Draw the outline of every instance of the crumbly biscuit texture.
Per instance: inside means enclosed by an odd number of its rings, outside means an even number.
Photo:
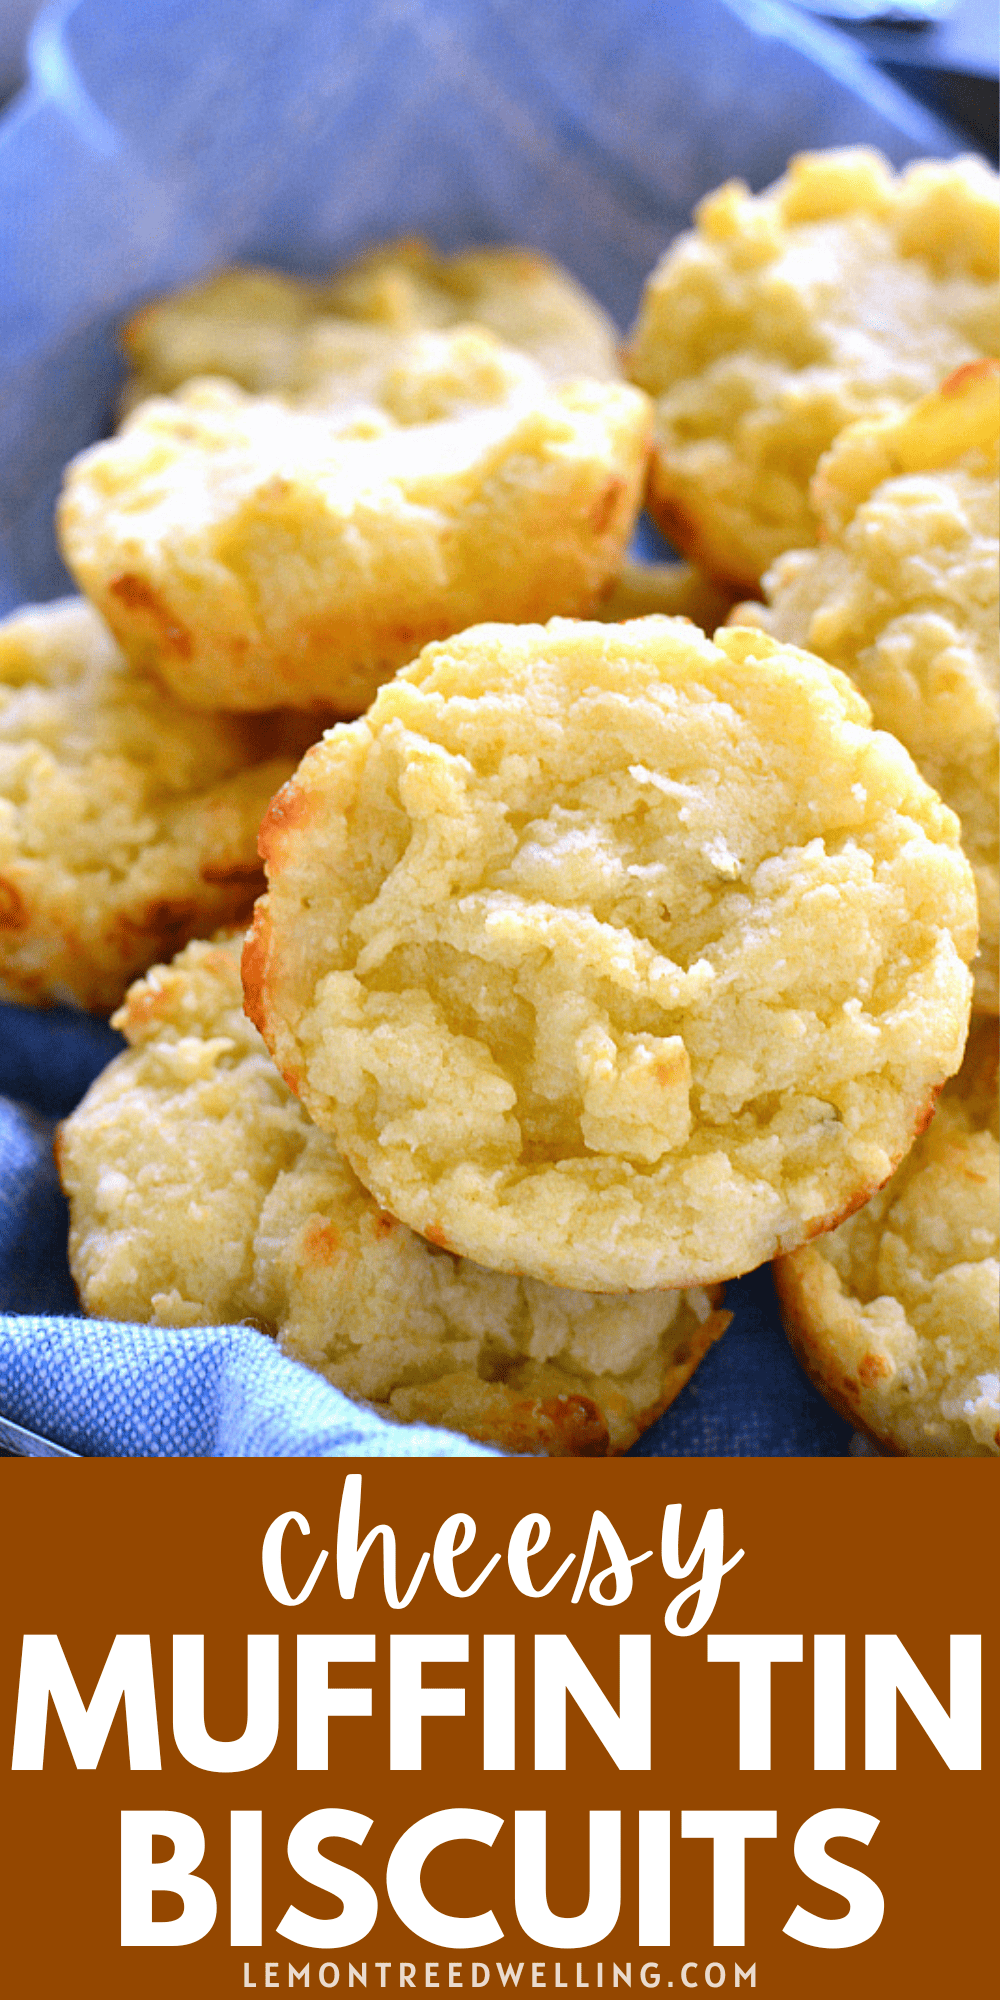
[[[686,617],[709,636],[724,622],[733,605],[734,593],[705,576],[689,563],[643,563],[629,560],[625,562],[594,614],[603,622],[620,623],[651,615]]]
[[[23,611],[0,624],[0,987],[5,997],[32,1004],[65,1002],[103,1013],[119,1003],[131,978],[195,933],[247,914],[262,881],[255,837],[269,799],[292,771],[311,734],[297,717],[234,718],[182,710],[153,678],[131,671],[91,606],[74,599]]]
[[[707,572],[746,590],[781,552],[816,540],[807,487],[820,457],[843,427],[861,416],[886,414],[934,390],[949,372],[1000,350],[998,177],[978,158],[913,163],[897,176],[879,154],[860,148],[799,155],[774,187],[755,197],[741,181],[728,182],[700,204],[695,229],[676,240],[648,281],[631,349],[630,373],[658,402],[649,506],[672,541]]]
[[[962,1070],[946,1087],[934,1118],[886,1187],[861,1211],[830,1234],[778,1262],[774,1269],[785,1321],[794,1347],[825,1395],[888,1452],[919,1456],[1000,1456],[1000,1322],[998,1318],[998,1223],[997,1024],[992,1019],[974,1021]]]
[[[585,379],[551,385],[537,362],[473,325],[411,335],[351,327],[322,408],[282,396],[252,396],[231,384],[207,379],[141,405],[118,436],[79,455],[69,469],[58,514],[66,561],[135,663],[153,667],[188,704],[237,709],[319,705],[346,717],[363,711],[379,685],[426,642],[489,616],[521,620],[590,609],[616,574],[641,501],[651,417],[646,397],[626,384]]]
[[[222,375],[255,394],[286,390],[322,396],[346,335],[365,328],[395,336],[474,322],[537,360],[551,380],[581,376],[609,380],[620,375],[616,330],[593,298],[554,261],[535,251],[514,247],[481,249],[449,257],[438,257],[424,241],[409,239],[385,245],[325,280],[307,279],[264,268],[230,268],[144,307],[128,324],[121,339],[131,371],[125,398],[128,409],[148,395],[168,393],[197,375]]]
[[[252,1320],[277,1332],[284,1350],[402,1420],[426,1420],[516,1451],[596,1455],[625,1449],[678,1391],[727,1321],[706,1291],[627,1298],[584,1295],[489,1272],[433,1247],[381,1210],[285,1086],[242,1008],[238,940],[190,944],[177,960],[133,987],[116,1021],[132,1046],[102,1074],[60,1133],[59,1162],[71,1205],[70,1260],[86,1310],[106,1317],[177,1325]]]
[[[749,1268],[834,1222],[886,1180],[962,1055],[976,936],[974,888],[954,821],[893,738],[870,731],[867,706],[843,675],[763,634],[722,630],[713,644],[685,620],[651,617],[618,627],[554,619],[546,628],[480,627],[429,649],[381,693],[365,720],[329,731],[274,803],[261,834],[270,881],[243,962],[249,1007],[285,1076],[381,1202],[433,1241],[491,1266],[586,1290],[704,1284]]]
[[[805,646],[850,674],[872,707],[875,723],[900,737],[926,778],[960,817],[963,844],[976,878],[981,930],[974,1003],[983,1011],[997,1013],[1000,892],[998,885],[998,744],[1000,740],[1000,541],[1000,366],[984,362],[959,373],[940,392],[887,419],[849,426],[821,464],[812,489],[822,540],[818,548],[781,556],[763,581],[770,609],[741,606],[731,615],[737,620],[756,619],[779,638]]]

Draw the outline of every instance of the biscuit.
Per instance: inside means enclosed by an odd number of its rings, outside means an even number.
[[[483,1264],[566,1286],[605,1291],[706,1284],[748,1269],[839,1220],[887,1178],[962,1056],[976,937],[974,886],[954,821],[893,738],[870,731],[868,707],[843,675],[759,632],[722,630],[713,644],[684,619],[648,618],[620,626],[553,620],[546,628],[483,626],[430,648],[381,692],[365,720],[331,730],[273,802],[260,836],[270,878],[243,961],[248,1007],[287,1079],[381,1203],[431,1240]]]
[[[620,376],[617,331],[593,298],[553,260],[525,248],[487,248],[439,258],[424,241],[406,239],[380,248],[326,279],[301,278],[265,268],[230,268],[145,306],[125,327],[121,341],[131,369],[124,400],[127,410],[149,395],[169,393],[197,375],[222,375],[255,394],[284,390],[322,395],[322,385],[330,370],[330,347],[336,348],[345,331],[342,322],[398,335],[473,322],[535,358],[552,380],[581,376],[609,380]]]
[[[741,605],[732,615],[735,621],[757,620],[780,639],[804,646],[849,673],[871,706],[876,724],[900,737],[926,779],[960,817],[964,847],[976,879],[980,918],[980,952],[975,967],[975,1006],[997,1013],[1000,894],[998,883],[998,800],[1000,729],[1000,541],[1000,363],[985,362],[960,371],[935,394],[886,419],[861,422],[847,429],[821,463],[812,487],[822,546],[781,556],[763,581],[770,609]]]
[[[385,680],[426,642],[489,616],[519,621],[591,608],[619,567],[643,495],[650,415],[646,397],[623,383],[587,380],[551,385],[537,362],[476,327],[399,335],[348,327],[336,402],[328,382],[322,410],[206,379],[140,405],[118,436],[81,454],[68,468],[59,514],[60,541],[68,565],[136,665],[155,668],[179,699],[193,705],[248,710],[287,705],[359,714]]]
[[[74,599],[22,611],[0,624],[0,993],[28,1004],[67,1002],[102,1014],[119,1003],[130,979],[200,930],[247,915],[262,880],[256,848],[257,827],[272,794],[289,775],[310,735],[299,717],[268,716],[250,720],[182,711],[155,680],[131,671],[91,607]]]
[[[710,636],[725,621],[733,603],[733,593],[703,575],[690,564],[673,562],[653,563],[627,561],[593,614],[603,622],[619,623],[650,615],[685,616]]]
[[[820,456],[843,426],[864,415],[883,415],[935,389],[945,376],[965,363],[1000,352],[997,178],[979,158],[916,162],[897,176],[878,153],[860,148],[800,154],[774,186],[755,197],[741,181],[730,181],[700,204],[695,229],[676,240],[648,281],[631,347],[630,374],[658,400],[649,507],[669,538],[705,571],[746,591],[781,552],[816,540],[807,488]]]
[[[95,1315],[165,1324],[225,1323],[249,1318],[277,1332],[284,1351],[322,1371],[335,1385],[403,1419],[433,1422],[515,1451],[598,1454],[625,1449],[677,1393],[728,1320],[705,1290],[625,1299],[568,1292],[486,1271],[430,1245],[380,1209],[283,1083],[243,1011],[238,940],[195,944],[132,988],[115,1021],[133,1046],[107,1068],[60,1132],[58,1153],[71,1208],[70,1258],[84,1306]]]
[[[962,1070],[945,1088],[933,1120],[890,1181],[865,1208],[836,1230],[775,1264],[775,1277],[785,1323],[794,1348],[823,1394],[886,1452],[919,1456],[1000,1456],[1000,1322],[998,1316],[998,1221],[997,1024],[985,1018],[974,1022]]]

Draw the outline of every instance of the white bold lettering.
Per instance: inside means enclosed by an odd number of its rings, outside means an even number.
[[[257,1768],[271,1753],[277,1740],[279,1724],[279,1644],[278,1635],[249,1635],[247,1639],[247,1724],[242,1736],[224,1742],[208,1736],[205,1725],[205,1636],[177,1634],[173,1641],[173,1732],[177,1749],[190,1765],[206,1771],[230,1773]]]
[[[418,1770],[422,1768],[422,1718],[427,1717],[463,1717],[465,1712],[465,1690],[457,1687],[424,1687],[421,1670],[425,1663],[465,1663],[468,1659],[468,1639],[465,1634],[441,1634],[392,1634],[390,1642],[390,1768],[396,1770]]]
[[[217,1912],[216,1897],[209,1883],[194,1873],[205,1853],[205,1837],[199,1822],[188,1815],[171,1811],[122,1811],[121,1816],[121,1941],[122,1947],[182,1946],[197,1942],[211,1932]],[[180,1896],[183,1908],[177,1917],[154,1921],[152,1913],[153,1892],[166,1890]],[[165,1861],[152,1861],[152,1841],[157,1835],[172,1840],[173,1852]]]
[[[333,1663],[373,1663],[376,1657],[375,1635],[349,1634],[299,1634],[297,1641],[297,1769],[302,1770],[329,1770],[329,1719],[333,1716],[363,1718],[372,1715],[372,1694],[370,1688],[329,1686],[329,1666]]]
[[[694,1571],[700,1559],[702,1563],[702,1577],[672,1599],[664,1615],[665,1627],[676,1636],[691,1636],[704,1627],[714,1611],[723,1577],[743,1558],[743,1549],[724,1561],[724,1519],[722,1509],[709,1509],[687,1562],[681,1561],[679,1545],[682,1505],[678,1503],[665,1508],[661,1541],[661,1563],[666,1574],[671,1578],[682,1579]],[[694,1598],[691,1615],[685,1624],[680,1623],[680,1613],[689,1598]]]
[[[621,1840],[619,1812],[590,1811],[588,1904],[579,1916],[566,1918],[553,1915],[547,1902],[546,1812],[527,1811],[515,1813],[515,1909],[520,1926],[531,1939],[543,1945],[585,1949],[606,1937],[616,1925],[620,1911]]]
[[[745,1844],[748,1839],[777,1838],[777,1815],[773,1811],[721,1811],[683,1812],[682,1817],[682,1838],[710,1838],[713,1843],[713,1943],[717,1946],[743,1946],[745,1938]]]
[[[670,1815],[669,1811],[639,1811],[639,1928],[638,1941],[641,1946],[670,1946]]]
[[[455,1576],[454,1563],[456,1556],[466,1553],[472,1546],[477,1533],[475,1520],[467,1514],[457,1512],[444,1521],[435,1539],[433,1554],[433,1567],[439,1582],[448,1595],[458,1598],[466,1598],[475,1595],[500,1561],[500,1553],[495,1553],[473,1582],[465,1588],[460,1587]]]
[[[535,1765],[537,1770],[566,1770],[566,1699],[571,1695],[619,1770],[649,1770],[650,1764],[651,1698],[651,1642],[648,1634],[619,1635],[619,1708],[617,1712],[565,1634],[537,1634],[535,1641]]]
[[[845,1634],[816,1634],[814,1638],[814,1770],[844,1770],[846,1766],[846,1647]]]
[[[76,1769],[96,1769],[118,1708],[124,1701],[131,1770],[161,1769],[153,1672],[149,1635],[116,1635],[89,1705],[84,1704],[56,1634],[24,1634],[11,1768],[15,1770],[43,1770],[49,1700],[60,1721]]]
[[[549,1543],[551,1528],[547,1517],[540,1514],[531,1514],[521,1518],[512,1532],[508,1548],[508,1567],[511,1578],[520,1594],[536,1599],[548,1596],[575,1561],[575,1554],[569,1555],[547,1582],[538,1588],[534,1585],[530,1576],[529,1561]]]
[[[456,1918],[436,1909],[425,1896],[421,1887],[421,1870],[431,1851],[454,1840],[474,1840],[491,1848],[504,1822],[493,1814],[472,1809],[455,1808],[428,1815],[410,1826],[396,1843],[387,1866],[386,1885],[391,1904],[403,1923],[423,1940],[434,1945],[473,1949],[497,1942],[504,1935],[491,1909],[472,1917]]]
[[[599,1540],[603,1542],[611,1562],[590,1581],[588,1594],[594,1602],[611,1606],[626,1601],[632,1590],[634,1568],[652,1557],[652,1551],[648,1550],[635,1558],[630,1558],[614,1526],[604,1513],[597,1509],[592,1515],[586,1547],[571,1601],[575,1605],[581,1600],[597,1550]],[[603,1594],[603,1583],[613,1579],[614,1589],[610,1597]]]
[[[769,1770],[771,1765],[771,1666],[775,1663],[801,1663],[803,1650],[801,1635],[775,1634],[710,1634],[707,1639],[707,1659],[713,1663],[737,1663],[739,1667],[739,1760],[740,1770]]]
[[[289,1511],[276,1518],[266,1531],[262,1547],[262,1565],[265,1582],[270,1593],[275,1600],[287,1607],[293,1607],[306,1601],[310,1595],[327,1559],[328,1551],[322,1550],[301,1591],[293,1596],[288,1590],[283,1571],[283,1543],[286,1530],[293,1522],[304,1537],[312,1533],[308,1520],[298,1512]]]
[[[794,1845],[794,1858],[801,1871],[817,1884],[845,1898],[849,1908],[841,1918],[818,1918],[799,1904],[783,1928],[785,1934],[804,1944],[825,1949],[842,1949],[865,1942],[880,1928],[885,1907],[881,1891],[869,1877],[828,1855],[825,1842],[835,1838],[849,1838],[868,1845],[880,1821],[866,1814],[845,1808],[834,1808],[812,1815],[798,1831]]]
[[[950,1712],[944,1708],[896,1634],[869,1634],[866,1638],[865,1711],[867,1769],[896,1770],[896,1694],[900,1694],[950,1770],[979,1770],[981,1766],[981,1639],[979,1635],[950,1635]]]
[[[260,1948],[262,1941],[262,1815],[260,1811],[233,1810],[230,1816],[230,1944]]]
[[[487,1634],[483,1637],[483,1770],[513,1770],[515,1766],[515,1723],[516,1657],[515,1634]]]
[[[414,1597],[430,1560],[430,1552],[422,1553],[404,1596],[398,1597],[396,1575],[396,1544],[393,1528],[383,1524],[374,1527],[359,1546],[362,1474],[352,1473],[345,1478],[338,1523],[337,1556],[338,1589],[343,1600],[352,1600],[363,1563],[377,1539],[381,1538],[383,1547],[383,1582],[386,1601],[392,1609],[406,1608]]]
[[[287,1844],[288,1858],[294,1870],[304,1881],[339,1898],[344,1906],[339,1915],[325,1919],[313,1918],[290,1905],[276,1928],[279,1934],[295,1944],[308,1949],[344,1949],[368,1936],[377,1918],[378,1904],[376,1893],[365,1879],[321,1854],[318,1847],[323,1839],[340,1838],[361,1846],[373,1824],[369,1818],[344,1808],[321,1808],[301,1818],[292,1829]]]

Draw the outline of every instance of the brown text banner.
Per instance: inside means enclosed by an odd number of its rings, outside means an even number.
[[[986,1552],[995,1542],[995,1476],[987,1464],[866,1461],[520,1461],[8,1462],[1,1475],[7,1600],[0,1664],[4,1771],[5,1990],[20,1995],[222,1996],[252,1991],[470,1993],[751,1991],[789,1997],[970,1991],[989,1973],[997,1843],[987,1805],[997,1712],[979,1693],[995,1670],[996,1600]]]

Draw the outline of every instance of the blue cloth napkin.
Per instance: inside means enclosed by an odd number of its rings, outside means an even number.
[[[955,150],[953,136],[835,35],[771,0],[614,0],[355,0],[75,0],[47,11],[34,31],[31,86],[0,121],[0,611],[68,588],[51,531],[54,500],[66,458],[109,428],[119,370],[114,329],[142,299],[231,259],[322,271],[368,242],[422,230],[445,248],[491,239],[530,242],[564,260],[625,326],[633,315],[645,275],[705,191],[734,173],[761,187],[800,146],[873,142],[894,160]],[[474,1454],[477,1448],[436,1431],[393,1427],[351,1403],[247,1327],[162,1331],[80,1320],[65,1259],[66,1215],[51,1156],[52,1120],[68,1111],[120,1043],[107,1027],[66,1011],[0,1010],[0,1412],[81,1452],[118,1455]],[[849,1433],[800,1374],[782,1334],[767,1273],[729,1287],[735,1322],[673,1407],[636,1448],[642,1454],[843,1454]]]
[[[481,1449],[441,1431],[388,1424],[279,1352],[274,1342],[249,1327],[167,1329],[85,1320],[78,1316],[66,1255],[67,1214],[52,1155],[53,1122],[32,1106],[0,1097],[0,1303],[9,1309],[0,1319],[0,1413],[75,1451],[93,1455],[372,1456],[474,1455]],[[851,1430],[828,1408],[799,1369],[780,1331],[768,1271],[728,1287],[734,1322],[677,1402],[634,1448],[639,1455],[843,1455]],[[50,1108],[67,1111],[120,1039],[99,1024],[72,1018],[78,1067],[74,1076],[65,1052],[57,1102],[52,1077],[42,1079]],[[0,1017],[0,1081],[26,1083],[33,1072],[16,1060],[19,1037],[1,1034],[7,1022]],[[29,1051],[35,1034],[58,1030],[46,1016],[23,1014]]]
[[[462,1437],[420,1425],[393,1425],[354,1403],[304,1367],[280,1355],[273,1340],[245,1326],[175,1330],[33,1315],[0,1317],[0,1403],[10,1419],[80,1454],[91,1456],[332,1456],[403,1457],[495,1455]]]

